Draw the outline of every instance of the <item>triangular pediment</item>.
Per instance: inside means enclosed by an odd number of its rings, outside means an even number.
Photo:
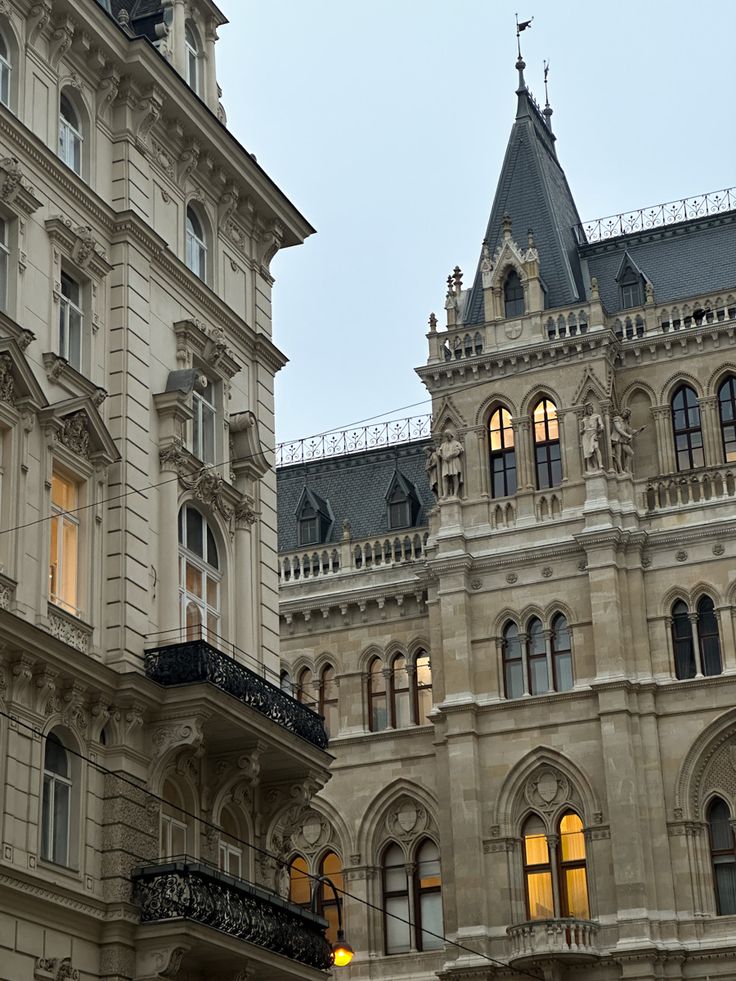
[[[39,414],[39,418],[44,428],[51,433],[56,441],[78,457],[85,458],[94,464],[108,465],[120,460],[120,454],[114,441],[92,400],[86,395],[55,402],[43,409]]]
[[[577,388],[574,400],[574,404],[581,404],[593,397],[599,400],[607,400],[610,396],[609,387],[601,382],[594,370],[589,367],[584,370],[583,376]]]
[[[649,278],[641,269],[627,250],[625,252],[617,273],[615,277],[615,281],[620,283],[628,272],[632,272],[646,282],[650,282]]]
[[[305,485],[295,512],[297,519],[304,517],[318,515],[331,521],[332,514],[327,501],[317,494],[310,488]]]
[[[464,417],[460,412],[451,398],[447,396],[439,401],[432,425],[432,432],[436,435],[441,435],[448,427],[454,431],[467,427],[467,423]]]
[[[393,499],[404,499],[412,498],[418,500],[418,495],[414,484],[398,469],[393,473],[384,497],[387,502]]]
[[[48,404],[46,397],[17,341],[13,338],[0,338],[0,400],[19,410],[39,411]]]

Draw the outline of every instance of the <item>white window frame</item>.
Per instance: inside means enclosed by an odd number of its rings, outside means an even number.
[[[80,129],[73,125],[71,121],[62,113],[61,100],[65,100],[77,118],[79,127],[79,115],[68,97],[62,93],[60,98],[59,113],[59,157],[69,168],[79,176],[82,176],[82,163],[84,136]]]
[[[73,277],[62,271],[61,276],[59,304],[59,336],[58,341],[59,353],[72,367],[81,372],[83,361],[84,313],[82,306],[82,284]],[[65,291],[66,282],[72,284],[77,289],[77,301]],[[77,358],[73,357],[72,333],[78,335],[78,347]]]
[[[49,544],[49,601],[75,616],[79,616],[79,578],[80,550],[80,521],[76,514],[70,513],[51,500],[51,527],[56,529],[56,540],[57,544],[56,557],[51,555],[53,537],[50,533]],[[63,582],[65,566],[69,558],[65,559],[65,530],[68,526],[75,528],[76,556],[76,570],[74,603],[53,590],[54,574],[56,581],[57,587]],[[70,480],[59,472],[53,475],[74,487],[76,496],[75,500],[78,507],[79,501],[79,485]],[[55,570],[53,560],[55,558]]]
[[[200,63],[201,57],[201,52],[197,43],[197,39],[191,26],[188,23],[185,29],[185,48],[186,80],[188,85],[197,96],[201,95],[200,85],[201,81]]]
[[[192,406],[193,410],[191,452],[206,465],[214,465],[216,458],[216,407],[215,384],[211,379],[207,378],[207,385],[204,391],[195,389],[192,394]],[[207,398],[208,392],[212,398]]]
[[[0,32],[0,43],[4,49],[5,53],[0,50],[0,103],[10,109],[11,91],[11,78],[12,66],[9,59],[9,47],[5,39],[4,35]]]
[[[160,857],[164,860],[182,857],[187,854],[188,830],[188,825],[184,822],[166,813],[162,813],[160,824],[160,849],[161,853]],[[173,837],[176,830],[183,834],[185,849],[184,853],[173,851]]]
[[[219,847],[219,864],[221,871],[238,879],[242,878],[243,858],[243,849],[235,846],[224,840],[220,840]],[[237,873],[230,870],[230,860],[234,858],[237,859]]]
[[[0,310],[6,313],[8,304],[9,270],[10,260],[9,262],[8,228],[9,222],[4,216],[0,215]]]
[[[211,565],[187,547],[187,528],[186,509],[191,506],[184,504],[180,519],[181,537],[179,543],[179,577],[180,621],[182,632],[186,639],[204,639],[216,645],[220,632],[222,618],[221,603],[221,586],[223,578],[222,571]],[[198,608],[200,620],[200,637],[188,637],[187,612],[191,604]],[[186,586],[188,565],[202,575],[202,596],[189,591]],[[207,532],[209,525],[205,516],[193,508],[199,515],[203,523],[203,549],[206,550]],[[210,583],[215,587],[216,605],[209,604],[208,597]],[[210,620],[214,622],[215,628],[211,633]],[[218,548],[218,562],[220,557]]]
[[[203,222],[192,208],[188,207],[186,213],[186,265],[197,277],[206,282],[208,250],[205,238],[205,230]],[[201,227],[201,237],[197,235],[192,218]]]
[[[46,743],[44,743],[44,759],[42,800],[41,804],[42,816],[41,824],[42,842],[41,852],[43,859],[58,865],[69,867],[70,863],[70,849],[71,841],[70,834],[73,782],[71,777],[65,777],[53,771],[47,770],[45,761]],[[65,833],[63,845],[63,856],[56,853],[54,847],[57,828],[56,801],[57,785],[68,787],[68,792],[65,819]],[[67,756],[68,771],[71,772],[71,763],[68,750],[63,744],[59,737],[55,736]]]

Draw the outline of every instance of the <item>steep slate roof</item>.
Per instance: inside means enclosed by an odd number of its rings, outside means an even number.
[[[511,215],[513,235],[516,241],[525,246],[528,229],[532,229],[539,255],[541,276],[547,291],[547,307],[555,307],[574,303],[585,295],[573,228],[580,220],[567,180],[557,158],[554,137],[543,116],[526,87],[523,74],[524,62],[517,62],[519,80],[517,112],[499,178],[486,234],[489,249],[492,255],[502,239],[502,220],[505,213]],[[483,323],[485,319],[481,275],[478,267],[463,321],[469,325]]]
[[[327,543],[339,542],[342,538],[343,520],[350,520],[352,539],[369,538],[373,536],[403,536],[404,530],[389,531],[386,496],[396,470],[414,487],[421,506],[415,526],[427,526],[427,513],[436,503],[429,487],[425,469],[426,448],[432,440],[428,439],[404,444],[282,467],[277,470],[278,518],[278,551],[299,551],[296,514],[305,486],[328,502],[334,519]]]

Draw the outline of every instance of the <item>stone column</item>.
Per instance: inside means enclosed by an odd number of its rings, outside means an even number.
[[[722,662],[724,671],[732,671],[736,670],[736,634],[733,621],[734,607],[726,606],[716,607],[716,615],[718,619],[721,645]]]
[[[554,909],[554,917],[558,918],[562,916],[560,900],[561,894],[560,871],[558,858],[558,854],[560,846],[560,839],[559,835],[548,835],[547,840],[552,880],[552,889]]]
[[[257,647],[252,608],[250,599],[253,595],[253,577],[252,530],[257,517],[250,507],[243,507],[236,509],[235,519],[235,563],[237,588],[234,616],[230,616],[231,634],[237,647],[257,660],[260,660]]]
[[[660,474],[664,475],[676,472],[671,419],[671,412],[669,404],[662,406],[652,406],[651,411],[655,421],[659,467]]]
[[[713,395],[698,399],[701,417],[701,426],[703,435],[705,464],[709,466],[716,466],[722,463],[723,455],[718,410],[717,397]]]
[[[695,664],[695,678],[703,678],[702,662],[702,658],[698,633],[698,615],[694,612],[689,612],[688,617],[691,627],[691,631]]]
[[[215,47],[217,39],[217,33],[214,18],[207,18],[204,46],[205,59],[204,70],[204,94],[205,100],[213,113],[217,115],[219,99],[218,87],[216,75],[216,58]]]
[[[158,576],[158,625],[162,643],[173,642],[179,639],[178,631],[181,626],[179,606],[178,516],[178,499],[179,495],[178,464],[179,455],[175,447],[160,455],[161,482],[158,489],[159,501],[159,533]]]
[[[479,485],[476,491],[482,496],[489,497],[491,493],[490,474],[490,459],[488,435],[486,427],[478,427],[475,431],[477,439],[477,471],[479,475]]]

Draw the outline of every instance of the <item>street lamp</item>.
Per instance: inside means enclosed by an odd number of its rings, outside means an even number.
[[[342,913],[342,903],[336,887],[331,879],[324,875],[315,878],[311,899],[311,909],[314,914],[318,914],[318,905],[319,887],[323,884],[329,885],[335,897],[338,922],[337,937],[336,941],[332,946],[332,964],[337,967],[346,966],[352,961],[355,952],[351,945],[346,942],[343,928]]]

